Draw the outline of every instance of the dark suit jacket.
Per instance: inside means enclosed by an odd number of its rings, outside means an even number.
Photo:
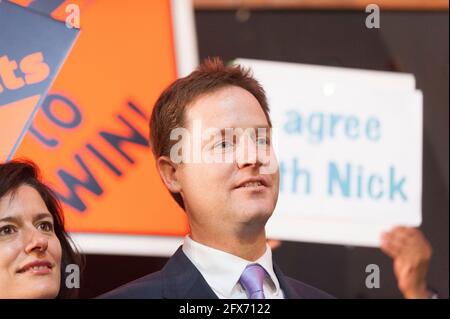
[[[218,299],[217,295],[212,290],[194,264],[189,260],[180,247],[161,270],[143,277],[118,288],[99,297],[100,298],[125,299]],[[296,280],[283,275],[280,269],[274,263],[274,270],[286,299],[293,299],[297,298],[310,299],[325,299],[332,298],[330,295]]]

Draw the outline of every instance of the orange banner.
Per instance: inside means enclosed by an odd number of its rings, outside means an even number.
[[[186,233],[188,229],[186,218],[161,182],[148,143],[148,124],[152,106],[163,89],[177,77],[170,0],[137,1],[69,1],[80,5],[81,32],[78,40],[43,104],[15,157],[28,157],[39,165],[46,179],[54,188],[63,203],[68,229],[73,232],[86,232],[180,236]],[[54,18],[64,19],[66,13],[63,7],[69,2],[64,2],[51,13]]]

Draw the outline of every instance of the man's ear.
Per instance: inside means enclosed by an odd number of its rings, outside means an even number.
[[[164,183],[171,193],[179,193],[181,190],[181,186],[177,178],[176,172],[178,168],[178,164],[172,162],[169,157],[165,156],[160,156],[157,161],[157,168],[162,179]]]

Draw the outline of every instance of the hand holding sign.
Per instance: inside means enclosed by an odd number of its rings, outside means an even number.
[[[394,270],[397,280],[398,286],[404,297],[409,299],[424,298],[429,298],[429,293],[427,287],[426,277],[429,263],[432,253],[432,249],[429,243],[424,236],[421,231],[415,228],[402,227],[398,226],[382,235],[382,243],[381,248],[383,252],[393,258]]]

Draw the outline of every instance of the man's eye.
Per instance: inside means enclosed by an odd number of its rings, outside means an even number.
[[[0,236],[6,236],[11,235],[16,232],[16,230],[14,226],[10,225],[7,225],[0,228]]]
[[[218,143],[215,146],[215,148],[225,149],[231,147],[232,145],[233,144],[227,141],[222,141]]]
[[[45,232],[52,232],[54,228],[52,223],[50,222],[43,222],[39,224],[38,224],[37,228],[40,230],[41,230]]]
[[[266,137],[260,137],[259,139],[258,137],[257,143],[260,145],[270,145],[270,139]]]

